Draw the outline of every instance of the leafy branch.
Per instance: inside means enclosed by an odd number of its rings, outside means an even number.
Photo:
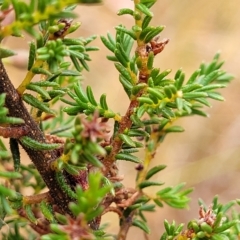
[[[161,40],[159,34],[164,30],[164,26],[151,26],[153,15],[151,8],[157,0],[134,0],[134,9],[121,9],[117,15],[129,14],[134,20],[131,30],[120,24],[115,28],[116,32],[115,37],[109,33],[100,39],[110,52],[106,59],[112,61],[119,75],[119,80],[129,100],[124,116],[109,108],[106,93],[102,94],[98,101],[90,85],[84,89],[81,85],[81,72],[89,69],[87,62],[91,60],[88,52],[99,49],[89,45],[97,37],[81,38],[73,38],[68,35],[80,28],[80,23],[74,21],[74,3],[95,3],[99,1],[35,1],[13,1],[0,1],[3,16],[2,21],[12,10],[15,14],[15,20],[7,26],[1,25],[0,33],[1,39],[11,35],[20,36],[25,32],[31,35],[32,40],[29,46],[29,58],[25,76],[16,90],[10,80],[1,60],[0,63],[0,136],[10,139],[10,155],[4,144],[0,140],[0,156],[2,163],[0,177],[5,179],[0,188],[1,195],[0,214],[1,219],[7,219],[6,224],[12,223],[16,231],[2,237],[22,238],[19,227],[26,224],[45,240],[52,239],[109,239],[106,229],[101,224],[102,216],[110,212],[116,213],[120,221],[120,228],[114,239],[125,239],[131,226],[139,227],[145,234],[151,233],[144,213],[155,211],[156,207],[162,208],[166,204],[173,208],[187,208],[189,201],[189,195],[193,189],[185,189],[182,183],[168,187],[162,182],[152,180],[154,176],[165,169],[165,165],[150,166],[157,150],[169,133],[184,132],[183,128],[174,124],[179,118],[193,115],[208,116],[204,108],[210,106],[209,99],[224,100],[218,90],[227,86],[233,77],[221,69],[223,63],[217,53],[211,63],[204,63],[188,78],[180,68],[172,77],[170,68],[162,71],[153,65],[155,59],[164,49],[168,43],[168,39]],[[200,219],[189,222],[187,229],[183,231],[183,223],[177,226],[175,222],[171,224],[166,220],[164,224],[166,231],[160,239],[225,239],[230,236],[229,230],[235,229],[235,236],[240,233],[237,228],[240,219],[235,214],[233,220],[225,219],[227,210],[236,202],[231,202],[223,206],[214,198],[213,205],[208,208],[200,206]],[[124,186],[116,164],[119,159],[136,163],[136,181],[133,187]],[[32,164],[26,166],[22,164],[19,152],[19,143],[31,158]],[[0,58],[8,57],[14,54],[11,50],[0,48]],[[34,194],[29,196],[23,194],[25,187],[32,187]],[[146,190],[150,187],[156,187],[156,193],[150,196]],[[59,101],[65,105],[57,112],[54,107]],[[20,223],[17,218],[10,220],[13,213],[24,218]],[[136,155],[142,147],[145,151],[142,156]],[[30,112],[26,109],[24,102],[31,106]],[[113,129],[108,123],[110,118],[114,123]],[[12,160],[13,167],[8,166]],[[31,234],[32,239],[37,235]],[[39,79],[33,81],[34,76]]]

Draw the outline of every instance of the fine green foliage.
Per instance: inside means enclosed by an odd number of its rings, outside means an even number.
[[[193,220],[189,222],[187,226],[187,230],[182,231],[183,225],[176,226],[176,223],[169,224],[167,220],[165,220],[164,224],[166,232],[162,236],[159,240],[174,239],[180,240],[184,239],[188,239],[188,235],[193,237],[190,239],[207,239],[212,240],[223,239],[221,240],[228,239],[237,239],[239,235],[239,226],[240,222],[239,219],[235,213],[231,217],[226,217],[227,212],[231,207],[237,203],[236,201],[231,201],[224,205],[218,203],[218,198],[219,197],[215,196],[210,207],[206,207],[202,200],[199,201],[200,208],[199,212],[199,216],[198,220]]]
[[[76,4],[84,3],[88,4],[101,2],[96,0],[47,0],[29,1],[1,0],[0,4],[4,20],[10,11],[15,12],[15,21],[0,28],[0,41],[9,36],[20,37],[27,33],[32,37],[29,47],[29,54],[25,77],[16,89],[4,88],[9,80],[5,68],[0,69],[2,76],[0,83],[0,136],[10,139],[9,149],[0,138],[0,221],[2,239],[25,239],[26,231],[29,239],[55,240],[80,239],[126,239],[130,227],[135,226],[144,232],[145,236],[151,232],[146,213],[155,211],[158,207],[162,208],[166,205],[176,209],[187,209],[190,200],[189,196],[193,189],[186,189],[184,183],[180,183],[175,186],[165,186],[163,182],[155,180],[154,177],[165,169],[165,165],[150,166],[159,146],[169,133],[179,133],[184,131],[182,126],[175,125],[175,121],[181,118],[196,115],[205,117],[209,115],[205,108],[211,106],[210,100],[224,101],[219,90],[227,86],[233,77],[222,69],[223,63],[220,59],[220,55],[216,54],[210,63],[202,63],[189,77],[180,69],[175,72],[170,69],[161,70],[154,65],[155,57],[163,51],[168,40],[159,40],[159,34],[164,30],[164,26],[152,26],[151,21],[154,16],[151,8],[157,0],[134,0],[134,9],[125,8],[118,11],[118,16],[128,14],[133,19],[133,26],[129,29],[121,24],[115,27],[116,32],[114,36],[109,33],[99,38],[110,52],[107,57],[119,75],[118,79],[129,100],[125,115],[121,115],[109,106],[106,93],[102,93],[97,99],[91,86],[83,88],[81,84],[82,71],[89,71],[90,53],[99,49],[91,45],[96,36],[75,38],[70,35],[80,27],[80,23],[74,21]],[[161,240],[196,240],[201,239],[218,240],[235,239],[240,235],[239,214],[234,210],[231,217],[227,212],[240,201],[231,201],[224,205],[219,204],[216,196],[209,208],[200,200],[199,220],[191,220],[188,224],[164,221],[165,232],[159,234]],[[137,164],[135,168],[136,181],[133,186],[125,186],[122,182],[123,178],[118,173],[117,160],[127,161]],[[102,223],[102,216],[110,212],[116,213],[119,218],[119,231],[109,235],[107,228]],[[10,111],[16,98],[31,106],[30,112],[20,105],[19,111]],[[20,160],[19,143],[28,154],[32,164],[27,165]],[[15,53],[0,46],[0,59],[12,56]],[[33,194],[29,196],[24,195],[29,187]],[[156,189],[150,196],[146,191],[150,188]],[[63,104],[58,111],[55,107],[56,103]],[[138,154],[141,149],[143,154]],[[113,128],[109,122],[113,122]]]

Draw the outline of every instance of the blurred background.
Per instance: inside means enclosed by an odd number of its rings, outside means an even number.
[[[169,135],[160,147],[152,165],[161,164],[166,164],[168,167],[156,177],[159,181],[164,181],[167,186],[185,182],[187,187],[194,187],[194,191],[191,195],[192,200],[188,210],[174,210],[167,206],[162,209],[158,209],[155,213],[147,214],[151,231],[150,240],[158,239],[163,231],[163,220],[166,219],[171,222],[175,219],[177,223],[183,222],[187,223],[190,219],[198,217],[198,198],[202,198],[209,206],[213,197],[218,193],[220,202],[225,203],[230,200],[240,197],[238,177],[240,172],[240,108],[239,104],[240,98],[240,16],[240,7],[239,0],[226,1],[222,0],[200,0],[196,1],[184,0],[159,0],[153,8],[154,18],[152,25],[166,25],[166,29],[161,33],[161,38],[167,38],[171,39],[163,52],[156,57],[155,66],[164,69],[173,69],[172,76],[179,68],[183,68],[188,78],[202,61],[210,61],[217,51],[221,51],[221,59],[225,60],[224,69],[233,74],[235,78],[228,88],[221,91],[226,100],[225,102],[212,101],[212,108],[207,110],[211,118],[191,117],[176,122],[185,128],[185,133]],[[91,71],[83,73],[84,77],[83,86],[91,85],[97,97],[103,93],[107,93],[107,100],[112,109],[124,114],[128,105],[128,100],[118,81],[118,74],[112,63],[107,60],[105,56],[109,53],[98,38],[93,45],[100,47],[100,51],[92,53],[92,60],[89,64]],[[130,28],[133,24],[133,19],[127,16],[116,16],[118,9],[125,7],[133,7],[133,0],[105,0],[101,5],[88,6],[82,5],[77,9],[82,26],[75,36],[106,35],[107,31],[114,34],[114,27],[121,23]],[[134,177],[134,164],[119,163],[120,174],[124,174],[125,178],[124,182],[126,186],[131,187],[135,186]],[[21,49],[27,49],[26,39],[9,38],[4,44],[16,50],[21,50],[19,54],[24,60],[24,53]],[[10,65],[5,66],[17,87],[25,75],[27,69],[19,69]],[[118,225],[117,217],[113,214],[109,214],[105,221],[111,223],[110,229],[113,233],[117,231]],[[145,239],[139,229],[132,228],[127,239]]]

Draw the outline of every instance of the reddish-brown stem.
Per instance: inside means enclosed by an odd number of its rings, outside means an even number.
[[[132,211],[128,216],[125,220],[124,218],[124,220],[119,231],[117,238],[117,240],[125,240],[127,236],[127,234],[129,230],[129,229],[132,225],[132,221],[135,213],[135,211]]]
[[[115,160],[115,156],[121,149],[122,144],[122,140],[118,137],[119,135],[119,134],[123,133],[125,129],[129,129],[131,127],[132,123],[131,119],[130,118],[134,111],[134,107],[135,109],[139,104],[137,100],[132,100],[125,115],[122,118],[119,124],[119,128],[115,138],[113,140],[111,146],[112,144],[112,151],[106,156],[102,162],[104,167],[103,173],[107,175],[112,166]]]
[[[139,97],[144,93],[144,88],[137,93],[131,101],[125,115],[124,115],[119,123],[119,127],[118,131],[113,139],[111,144],[112,148],[111,152],[104,158],[102,162],[104,166],[103,172],[105,175],[109,174],[110,170],[112,166],[115,161],[115,156],[121,149],[123,141],[119,138],[119,134],[122,134],[126,129],[130,129],[132,125],[132,122],[130,118],[134,111],[139,105],[139,103],[137,99]],[[140,58],[141,58],[142,66],[139,70],[138,79],[138,84],[141,83],[147,83],[151,70],[148,69],[147,64],[149,53],[148,45],[147,44],[143,44],[143,45],[137,47],[136,51],[136,55]],[[164,46],[161,48],[163,49],[166,43],[164,41]]]
[[[103,212],[102,215],[106,214],[108,212],[115,212],[117,215],[118,213],[118,215],[121,219],[122,215],[122,211],[118,208],[114,207],[109,206],[111,207],[106,208]]]
[[[50,168],[50,162],[58,158],[58,152],[54,150],[49,151],[45,151],[28,148],[21,143],[21,138],[17,140],[22,146],[27,153],[41,175],[44,181],[49,189],[49,192],[53,200],[54,204],[56,204],[63,213],[72,214],[68,207],[69,202],[73,200],[64,192],[55,179],[55,171]],[[30,115],[28,111],[24,105],[21,98],[11,82],[3,65],[2,61],[0,61],[0,93],[6,93],[5,105],[9,111],[9,116],[21,118],[25,121],[25,125],[31,130],[26,135],[38,142],[47,143],[43,133],[40,129],[37,124]]]
[[[123,202],[117,204],[118,207],[126,208],[130,206],[139,198],[140,194],[140,192],[135,192],[131,197],[124,201],[121,201]]]
[[[51,197],[49,193],[50,192],[46,192],[46,193],[37,194],[37,195],[28,196],[24,196],[23,201],[26,204],[34,204],[39,203],[43,201],[45,201],[50,202],[52,198]]]

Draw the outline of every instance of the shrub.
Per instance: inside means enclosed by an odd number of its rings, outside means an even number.
[[[0,34],[1,41],[9,36],[21,37],[25,32],[31,36],[28,63],[25,77],[17,88],[14,87],[6,71],[2,59],[0,63],[0,135],[5,138],[9,138],[9,150],[0,139],[1,179],[0,191],[1,195],[0,215],[1,219],[0,228],[8,226],[10,230],[2,232],[2,239],[25,239],[35,239],[39,237],[44,240],[53,239],[126,239],[130,227],[134,226],[139,228],[147,235],[150,231],[145,213],[152,212],[158,207],[162,208],[166,204],[173,208],[187,209],[191,189],[185,189],[183,182],[173,187],[165,186],[163,182],[152,180],[154,175],[164,170],[166,165],[149,166],[158,148],[168,134],[185,131],[182,127],[174,124],[180,118],[196,115],[207,116],[205,108],[210,106],[209,99],[224,100],[218,91],[229,83],[233,77],[222,69],[223,62],[219,61],[220,57],[217,53],[211,62],[202,64],[188,77],[180,68],[171,77],[170,70],[161,70],[153,65],[154,60],[164,49],[169,40],[158,37],[165,27],[151,25],[153,15],[151,8],[157,0],[134,0],[134,9],[120,9],[118,15],[130,15],[134,24],[130,30],[122,25],[117,25],[115,37],[109,33],[100,38],[109,51],[108,58],[119,73],[119,80],[129,100],[125,114],[121,115],[109,107],[106,94],[102,94],[98,101],[90,85],[83,89],[81,82],[82,70],[88,70],[89,52],[99,50],[91,44],[95,36],[87,38],[75,38],[69,35],[80,27],[80,23],[74,21],[75,16],[74,9],[78,3],[95,3],[99,1],[57,0],[39,1],[31,0],[28,4],[23,1],[1,1],[1,20],[7,19],[12,11],[15,15],[15,19],[7,25],[2,24]],[[212,205],[208,207],[200,200],[199,218],[192,220],[185,226],[164,220],[165,232],[159,234],[161,240],[168,239],[236,239],[239,234],[239,222],[237,212],[230,216],[226,212],[239,201],[231,201],[224,205],[220,204],[215,196]],[[136,165],[135,170],[136,182],[134,187],[124,185],[116,164],[119,160],[129,161]],[[108,233],[107,228],[101,222],[102,216],[111,212],[117,213],[119,219],[119,231],[113,235]],[[33,163],[28,165],[20,161],[19,144],[26,152]],[[15,55],[12,50],[0,47],[0,59]],[[157,190],[154,195],[149,195],[146,190],[154,185]],[[28,196],[23,192],[30,187],[34,193]],[[60,101],[63,105],[59,110],[57,106]],[[136,154],[143,148],[143,155]],[[31,107],[29,111],[25,104]]]

